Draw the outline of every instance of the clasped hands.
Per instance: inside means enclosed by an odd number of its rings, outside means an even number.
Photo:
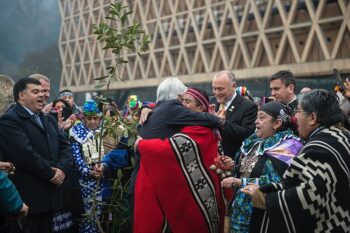
[[[105,168],[103,164],[96,164],[94,167],[94,169],[90,171],[90,174],[93,178],[98,179],[103,177],[103,173]]]
[[[221,178],[225,178],[232,175],[231,172],[233,170],[234,166],[234,162],[231,157],[218,155],[214,160],[214,165],[213,163],[210,167],[210,169],[214,171],[219,175],[221,175]]]
[[[233,177],[229,177],[229,178],[224,179],[221,183],[223,187],[228,188],[234,188],[238,187],[238,188],[242,186],[241,179]],[[257,184],[253,183],[250,183],[244,187],[240,189],[241,191],[242,192],[251,196],[253,196],[255,192],[259,187]]]
[[[50,182],[56,185],[61,185],[63,182],[65,178],[65,174],[61,169],[53,167],[51,167],[51,168],[54,173],[53,179],[52,177],[50,180]]]

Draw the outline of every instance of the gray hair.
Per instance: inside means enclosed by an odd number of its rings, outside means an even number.
[[[215,75],[214,79],[218,77],[220,77],[226,75],[229,79],[231,81],[235,83],[236,83],[236,79],[234,74],[233,73],[233,72],[226,70],[224,70],[219,72]]]
[[[49,83],[50,83],[50,81],[47,77],[47,76],[40,74],[32,74],[28,77],[31,78],[33,78],[39,81],[43,80]]]
[[[312,113],[312,112],[316,114],[318,119],[318,123],[323,126],[331,126],[338,123],[342,122],[342,111],[340,108],[337,95],[333,92],[328,91],[323,89],[314,89],[303,94],[299,105],[302,109],[304,111],[308,113]]]
[[[157,102],[162,101],[170,100],[175,99],[179,96],[177,95],[182,95],[186,92],[187,88],[180,80],[174,77],[170,77],[162,81],[159,85],[157,89]]]

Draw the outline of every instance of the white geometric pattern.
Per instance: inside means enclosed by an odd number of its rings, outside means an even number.
[[[311,215],[314,215],[317,221],[317,227],[314,232],[331,232],[333,229],[333,227],[339,226],[343,227],[345,233],[350,227],[343,224],[350,221],[349,211],[343,209],[342,206],[337,205],[337,199],[335,195],[337,183],[337,179],[334,172],[332,168],[329,164],[325,163],[321,163],[317,161],[308,160],[304,166],[315,168],[307,170],[311,173],[307,182],[308,188],[303,185],[297,188],[298,195],[304,209],[309,211]],[[322,187],[328,191],[324,192],[322,196],[314,190],[318,190],[317,183],[318,180],[314,182],[316,177],[323,177],[323,182]],[[303,175],[307,176],[306,170],[304,169]],[[328,222],[327,226],[325,226],[324,222]],[[321,208],[323,211],[319,212]],[[331,224],[335,224],[334,226]]]
[[[308,0],[141,0],[128,1],[120,1],[131,6],[134,12],[128,20],[140,22],[145,30],[151,37],[150,49],[140,57],[131,52],[124,53],[130,62],[122,71],[122,76],[127,82],[116,81],[111,84],[112,89],[132,88],[158,85],[162,78],[169,76],[177,76],[185,82],[210,82],[215,72],[223,69],[234,70],[238,79],[269,76],[276,71],[282,69],[289,69],[297,75],[313,75],[329,73],[334,66],[343,71],[350,71],[350,5],[348,0],[329,1],[323,0],[316,1]],[[60,54],[63,65],[61,83],[61,88],[69,88],[75,91],[86,91],[94,89],[95,83],[94,78],[104,75],[106,67],[113,63],[112,53],[101,50],[102,46],[92,33],[92,25],[105,21],[111,0],[59,0],[62,22],[59,43]]]
[[[346,224],[350,222],[350,215],[349,210],[340,205],[336,196],[337,187],[348,188],[344,183],[340,185],[336,175],[349,178],[347,182],[349,185],[350,177],[348,166],[344,160],[348,156],[341,154],[331,145],[319,140],[314,140],[310,143],[307,143],[295,160],[292,162],[293,169],[289,170],[284,174],[284,178],[289,178],[301,181],[301,183],[296,190],[302,205],[303,209],[308,211],[316,220],[316,225],[315,232],[331,232],[337,227],[342,227],[344,232],[348,232],[350,227]],[[349,150],[349,142],[340,129],[333,127],[330,129],[325,129],[321,132],[327,133],[329,137],[337,138],[337,144],[342,146],[342,149]],[[289,212],[287,203],[280,205],[285,219],[289,219],[287,226],[290,232],[295,232],[294,224]],[[303,151],[307,150],[310,146],[314,150],[324,151],[319,157],[309,158]],[[280,203],[286,200],[284,197],[280,198]],[[334,172],[334,168],[338,169],[338,173]],[[340,171],[345,174],[339,174]],[[333,163],[326,162],[332,161]]]

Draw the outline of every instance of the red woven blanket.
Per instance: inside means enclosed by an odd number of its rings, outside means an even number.
[[[138,147],[140,154],[141,161],[135,189],[134,232],[141,233],[153,233],[162,232],[167,223],[173,233],[214,232],[220,232],[223,225],[224,210],[219,177],[208,168],[213,163],[214,159],[217,155],[217,141],[215,135],[212,130],[204,127],[194,126],[183,128],[180,134],[176,134],[172,138],[164,140],[157,139],[147,140],[142,140]]]

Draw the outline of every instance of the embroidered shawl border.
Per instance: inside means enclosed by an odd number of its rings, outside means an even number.
[[[219,222],[218,205],[215,196],[215,191],[214,186],[211,180],[209,175],[203,166],[203,162],[201,160],[198,148],[195,142],[191,138],[184,134],[178,133],[173,136],[170,140],[170,142],[179,162],[181,168],[189,185],[191,191],[198,205],[203,213],[208,224],[210,228],[210,232],[219,232]]]

